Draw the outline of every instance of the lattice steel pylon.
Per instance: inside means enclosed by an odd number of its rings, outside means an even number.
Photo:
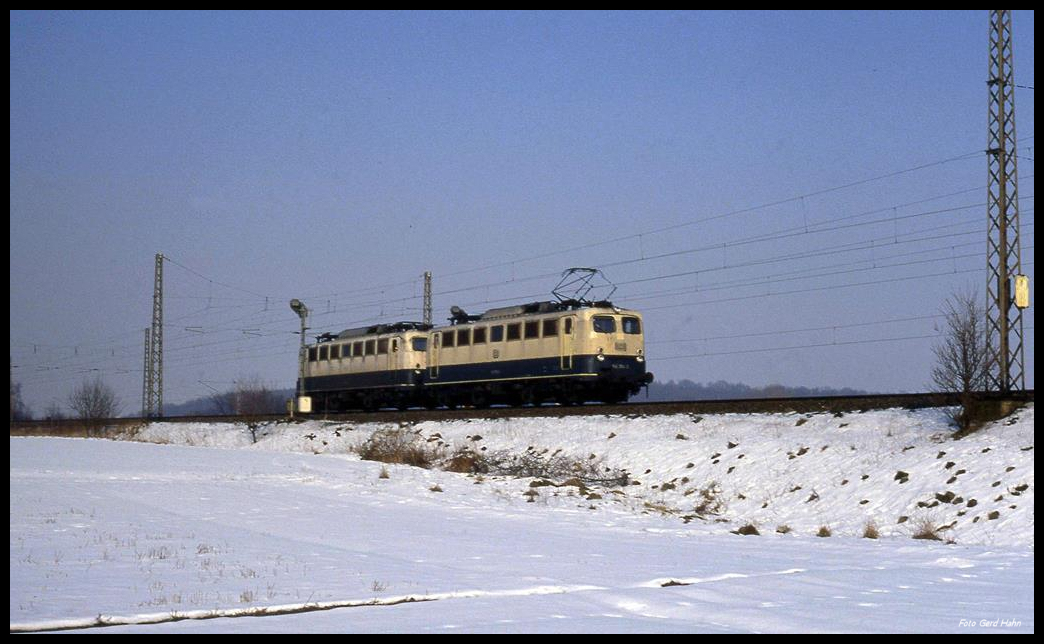
[[[1021,246],[1019,238],[1019,223],[1017,177],[1017,153],[1014,108],[1014,83],[1012,48],[1012,27],[1010,10],[991,10],[989,86],[988,200],[987,205],[988,222],[987,347],[991,361],[989,384],[991,390],[1006,392],[1024,388],[1024,352],[1022,310],[1014,305],[1012,280],[1021,273]]]
[[[144,416],[149,417],[163,417],[163,262],[164,256],[158,252],[155,257],[155,265],[152,322],[146,372],[146,396]]]
[[[423,308],[423,323],[428,325],[432,324],[432,273],[428,270],[424,275]]]
[[[150,398],[151,368],[151,328],[144,328],[144,358],[143,375],[142,407],[141,414],[142,418],[147,418],[150,414],[150,408],[149,404]]]

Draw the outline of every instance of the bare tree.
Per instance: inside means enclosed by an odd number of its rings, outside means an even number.
[[[955,419],[962,430],[969,429],[976,392],[985,391],[990,367],[990,358],[987,350],[986,313],[984,304],[980,302],[977,292],[973,291],[957,292],[947,299],[942,309],[943,322],[935,328],[942,333],[941,341],[932,347],[937,360],[932,372],[933,381],[940,391],[959,394],[963,413],[956,414]]]
[[[16,382],[12,378],[10,382],[10,421],[25,420],[32,420],[32,411],[25,405],[21,395],[21,384]]]
[[[120,413],[122,405],[114,390],[103,381],[100,376],[96,376],[92,379],[83,381],[69,396],[68,404],[77,418],[87,421],[87,432],[90,436],[100,425],[102,420],[115,417]]]
[[[45,411],[44,416],[44,420],[61,420],[65,419],[65,415],[60,405],[57,401],[52,401]]]
[[[234,414],[234,391],[226,391],[224,392],[216,392],[209,397],[210,404],[212,409],[211,413],[222,416]]]

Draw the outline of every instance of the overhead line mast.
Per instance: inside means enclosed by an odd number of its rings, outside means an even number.
[[[1016,137],[1014,107],[1014,84],[1011,10],[991,10],[990,34],[989,103],[989,137],[987,153],[989,178],[987,204],[988,223],[987,348],[991,363],[989,388],[1003,393],[1025,388],[1022,308],[1028,307],[1028,279],[1021,274],[1021,247],[1019,237]]]
[[[146,337],[145,399],[143,414],[146,417],[163,417],[163,264],[164,256],[160,253],[156,253],[155,260],[153,306],[151,332]]]
[[[423,310],[423,324],[432,325],[432,273],[428,271],[424,273]]]

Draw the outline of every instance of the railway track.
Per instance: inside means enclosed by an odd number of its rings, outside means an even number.
[[[679,414],[856,412],[892,408],[923,408],[959,405],[957,394],[917,393],[912,394],[882,394],[845,396],[657,402],[633,402],[615,405],[597,404],[569,406],[545,406],[444,409],[420,409],[309,415],[307,419],[330,420],[362,423],[370,422],[408,423],[464,419],[491,419],[525,417],[549,417],[614,415],[635,417]],[[287,419],[285,414],[248,416],[185,416],[156,419],[128,418],[105,419],[89,422],[78,419],[27,421],[11,421],[10,436],[109,437],[129,428],[149,422],[207,423],[228,422],[240,423],[277,421]],[[997,404],[1034,402],[1034,390],[1003,395],[981,393],[980,398]]]

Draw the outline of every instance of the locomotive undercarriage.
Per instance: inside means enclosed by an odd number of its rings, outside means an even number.
[[[520,406],[556,403],[563,405],[576,405],[588,402],[600,402],[612,404],[624,402],[652,380],[650,373],[640,381],[616,379],[607,377],[571,378],[555,378],[483,383],[459,383],[440,385],[421,385],[325,392],[317,391],[311,393],[313,410],[320,413],[334,413],[357,409],[372,411],[387,408],[405,409],[412,408],[485,408],[495,405]]]

